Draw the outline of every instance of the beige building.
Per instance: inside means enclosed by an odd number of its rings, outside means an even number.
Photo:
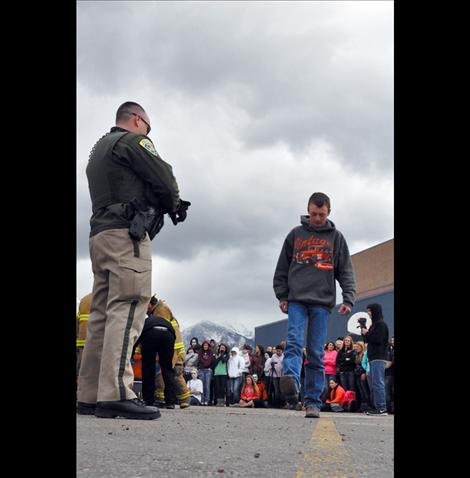
[[[394,290],[394,238],[364,250],[351,256],[355,272],[357,293],[357,300]]]

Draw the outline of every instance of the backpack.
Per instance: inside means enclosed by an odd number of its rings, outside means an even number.
[[[345,395],[342,404],[344,411],[349,412],[356,412],[357,410],[357,404],[356,393],[353,391],[349,390],[344,393],[346,394]]]

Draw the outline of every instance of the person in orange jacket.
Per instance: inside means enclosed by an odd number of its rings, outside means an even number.
[[[321,407],[325,411],[342,411],[343,409],[342,407],[346,393],[343,387],[337,383],[335,379],[331,378],[329,382],[330,392],[330,398],[326,400],[324,405]]]
[[[260,399],[260,393],[259,389],[257,385],[253,380],[252,376],[248,374],[245,380],[245,384],[243,387],[241,392],[239,406],[242,407],[255,407],[254,400]]]

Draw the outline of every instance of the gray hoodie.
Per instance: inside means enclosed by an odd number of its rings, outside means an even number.
[[[346,241],[340,231],[337,230],[333,222],[328,220],[326,225],[317,229],[309,225],[309,215],[301,216],[301,225],[294,228],[286,237],[279,257],[274,276],[273,284],[276,297],[280,300],[286,300],[311,305],[318,305],[323,306],[331,310],[336,304],[336,279],[342,288],[343,302],[353,307],[355,300],[355,277],[351,259]]]

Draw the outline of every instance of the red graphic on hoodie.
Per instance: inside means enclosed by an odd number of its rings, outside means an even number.
[[[294,260],[299,264],[313,264],[318,270],[333,270],[333,253],[334,247],[332,243],[324,239],[320,239],[317,237],[312,235],[307,239],[302,240],[301,238],[296,238],[294,245]]]

